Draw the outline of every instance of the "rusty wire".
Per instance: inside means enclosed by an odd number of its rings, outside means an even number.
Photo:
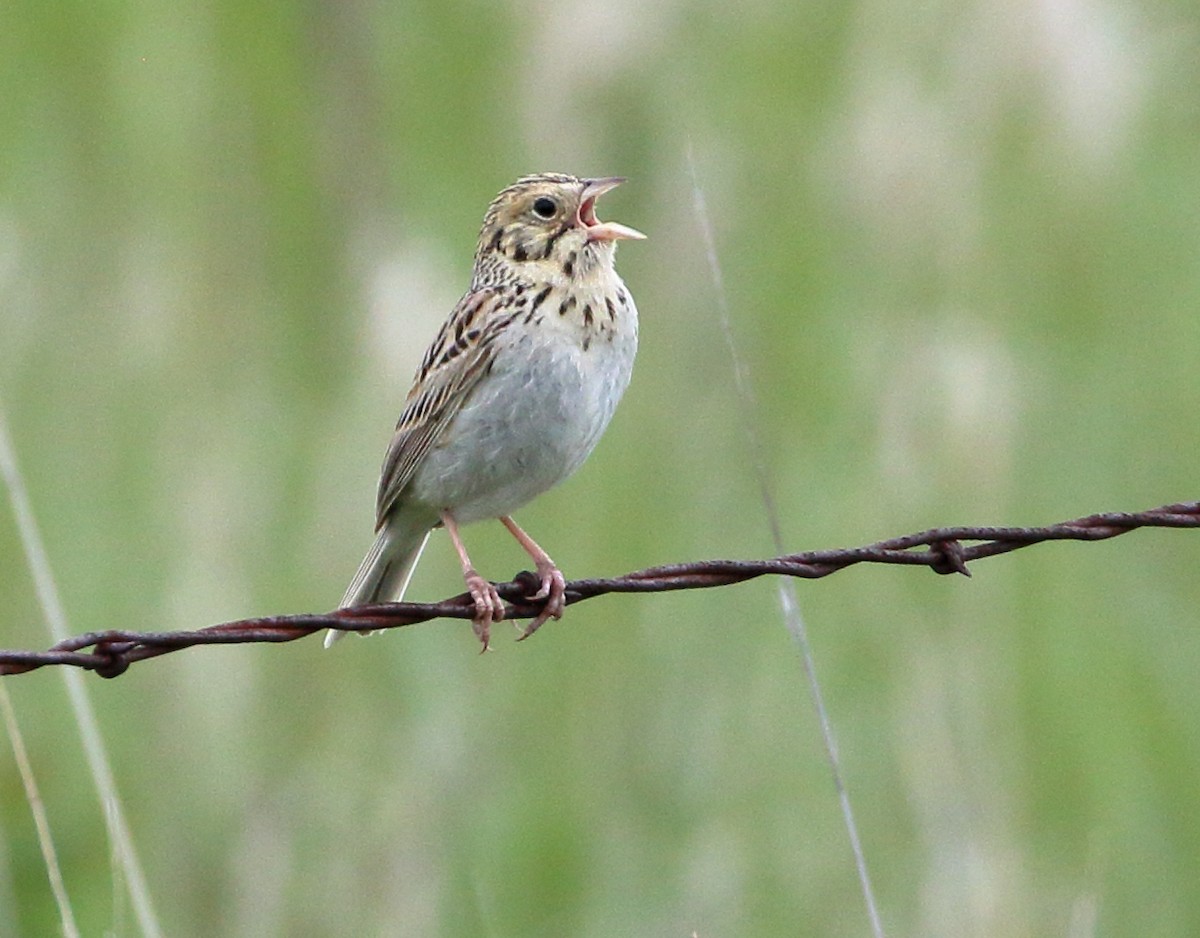
[[[1053,540],[1094,541],[1111,538],[1142,527],[1200,528],[1200,502],[1185,502],[1134,513],[1102,513],[1042,527],[952,527],[933,529],[854,548],[800,553],[764,560],[714,560],[656,566],[613,578],[568,581],[565,600],[568,605],[609,593],[642,593],[724,586],[769,574],[817,579],[859,563],[899,564],[928,567],[940,574],[960,573],[969,576],[969,562]],[[272,616],[228,622],[193,631],[143,632],[116,630],[89,633],[61,641],[45,652],[0,650],[0,676],[23,673],[49,665],[76,666],[109,678],[121,675],[132,663],[198,645],[294,641],[328,628],[356,631],[396,628],[440,618],[471,619],[474,605],[466,593],[435,603],[395,603],[338,610],[330,613]],[[496,585],[506,602],[505,618],[527,618],[536,615],[541,605],[525,598],[539,586],[537,576],[525,570],[512,581]]]

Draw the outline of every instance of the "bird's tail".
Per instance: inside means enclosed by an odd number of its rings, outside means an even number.
[[[425,521],[405,518],[401,510],[388,518],[358,569],[340,603],[340,608],[345,608],[401,600],[406,590],[432,528]],[[327,649],[348,633],[340,630],[328,630],[324,644]]]

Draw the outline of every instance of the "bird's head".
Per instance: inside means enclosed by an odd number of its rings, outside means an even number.
[[[500,193],[489,206],[480,235],[477,260],[502,258],[510,264],[564,277],[569,280],[584,276],[597,265],[611,264],[616,240],[643,239],[645,234],[618,223],[599,221],[594,207],[598,198],[624,181],[621,177],[581,178],[561,174],[547,173],[523,177]]]

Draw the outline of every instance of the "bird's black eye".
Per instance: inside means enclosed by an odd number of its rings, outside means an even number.
[[[558,209],[558,205],[552,198],[542,196],[536,199],[533,204],[533,210],[540,218],[549,219],[555,215]]]

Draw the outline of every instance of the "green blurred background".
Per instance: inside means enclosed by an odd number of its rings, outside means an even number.
[[[546,170],[630,176],[601,212],[651,235],[620,250],[619,267],[642,309],[642,349],[631,389],[603,443],[579,475],[517,515],[573,577],[614,574],[657,562],[773,553],[693,203],[688,145],[704,187],[789,550],[850,546],[939,524],[1029,524],[1195,498],[1200,432],[1200,10],[1193,3],[1098,0],[750,3],[169,3],[8,0],[0,14],[0,395],[74,632],[111,628],[184,629],[255,614],[329,610],[370,542],[376,470],[420,352],[467,282],[477,225],[491,196],[521,173]],[[780,618],[776,587],[764,581],[708,592],[602,598],[483,658],[465,624],[434,623],[366,641],[197,649],[139,666],[113,683],[86,676],[163,931],[170,936],[866,935],[869,926],[798,656]],[[799,588],[884,924],[892,936],[1181,935],[1200,933],[1200,539],[1191,532],[1149,531],[1101,544],[1052,545],[980,563],[972,581],[903,568],[859,568]],[[8,679],[83,933],[136,936],[59,673]],[[8,743],[0,748],[0,936],[56,934],[57,915]],[[0,511],[0,646],[48,645],[10,511]],[[498,523],[467,531],[478,566],[503,580],[525,560]],[[436,534],[410,596],[438,599],[462,589],[452,551]]]

